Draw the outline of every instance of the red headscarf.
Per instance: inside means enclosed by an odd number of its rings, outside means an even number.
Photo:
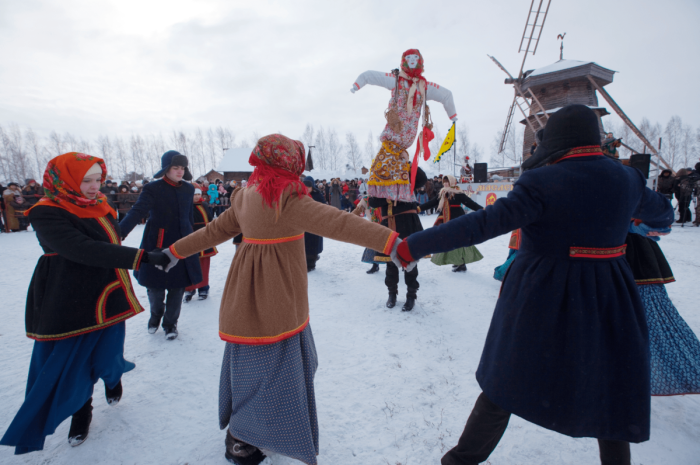
[[[89,199],[82,194],[80,187],[85,175],[96,162],[102,170],[101,182],[105,181],[107,170],[103,160],[97,157],[77,152],[70,152],[58,156],[49,161],[43,177],[43,185],[45,196],[36,203],[35,207],[41,205],[61,208],[70,212],[81,218],[100,218],[110,214],[115,218],[117,217],[115,210],[108,204],[106,196],[99,191],[95,199]],[[28,215],[30,208],[24,215]]]
[[[273,134],[261,138],[252,152],[248,163],[255,167],[253,172],[248,181],[248,186],[255,186],[257,192],[261,194],[265,203],[271,207],[280,199],[283,192],[290,185],[300,195],[308,195],[308,191],[305,185],[299,179],[305,168],[305,156],[303,144],[279,134]]]
[[[421,78],[424,71],[424,60],[421,54],[418,49],[409,49],[402,54],[401,67],[402,71],[412,78]],[[418,55],[419,59],[417,64],[415,68],[410,68],[407,61],[406,56],[408,55]]]

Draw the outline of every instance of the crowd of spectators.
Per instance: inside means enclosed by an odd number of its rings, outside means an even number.
[[[674,175],[671,170],[663,170],[659,176],[657,190],[671,200],[675,197],[678,203],[678,218],[676,222],[682,224],[692,221],[695,226],[700,226],[700,206],[698,203],[698,196],[700,193],[700,163],[697,163],[694,168],[689,167],[678,170]],[[695,219],[693,222],[693,217],[690,208],[692,202],[695,212]]]
[[[700,208],[697,198],[700,193],[700,162],[693,168],[684,168],[675,173],[669,170],[663,170],[658,179],[658,190],[670,199],[678,199],[678,223],[692,222],[696,226],[700,226]],[[0,207],[1,217],[0,231],[5,232],[25,231],[29,224],[23,213],[36,203],[43,195],[43,187],[33,179],[26,179],[24,187],[13,181],[4,186],[0,185]],[[352,211],[359,200],[368,193],[366,180],[359,178],[342,180],[339,178],[316,180],[316,186],[323,196],[327,204],[346,211]],[[138,199],[144,185],[150,181],[146,179],[131,182],[123,181],[119,183],[108,180],[100,190],[108,199],[118,213],[120,221],[126,216]],[[223,213],[230,204],[230,197],[236,187],[246,185],[246,180],[225,182],[217,178],[213,183],[202,177],[194,182],[202,191],[202,201],[211,208],[215,217]],[[437,197],[442,187],[442,174],[428,180],[425,186],[416,191],[417,203],[424,203]],[[691,212],[691,207],[695,208],[695,221]],[[432,214],[431,210],[421,214]]]

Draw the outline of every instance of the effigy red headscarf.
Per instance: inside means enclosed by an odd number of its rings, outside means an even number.
[[[300,195],[308,195],[308,189],[299,179],[305,168],[305,154],[303,144],[279,134],[273,134],[261,138],[252,152],[248,162],[255,167],[253,172],[248,181],[249,188],[255,186],[256,190],[263,198],[264,203],[271,207],[276,203],[279,207],[279,201],[283,192],[287,187],[292,186],[295,192]]]
[[[421,53],[418,49],[409,49],[402,54],[401,69],[404,73],[413,78],[421,78],[424,71],[424,60]],[[419,55],[419,60],[415,68],[409,68],[408,62],[406,58],[409,55]]]
[[[97,157],[77,152],[70,152],[58,156],[49,161],[43,177],[43,185],[45,196],[38,201],[33,208],[40,205],[61,208],[74,214],[80,218],[100,218],[110,214],[115,218],[117,217],[115,210],[110,206],[105,195],[99,191],[94,199],[89,199],[82,194],[80,187],[84,177],[94,164],[98,164],[102,170],[101,183],[105,181],[107,170],[103,160]],[[31,208],[24,212],[27,216]]]

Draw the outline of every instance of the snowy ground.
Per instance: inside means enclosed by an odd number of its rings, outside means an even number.
[[[360,263],[361,248],[328,240],[316,270],[309,275],[311,321],[320,361],[316,384],[320,429],[320,464],[405,465],[438,464],[441,455],[455,444],[480,390],[474,376],[500,285],[492,277],[493,268],[506,260],[507,235],[478,246],[486,259],[470,266],[467,274],[457,274],[424,260],[419,266],[421,287],[416,310],[407,314],[400,311],[405,289],[402,282],[399,307],[387,310],[383,272],[367,276],[368,265]],[[66,440],[70,421],[64,422],[46,442],[45,451],[14,457],[12,448],[0,447],[0,464],[224,464],[224,432],[218,429],[217,417],[219,372],[224,343],[217,336],[218,309],[222,286],[235,249],[224,243],[213,260],[211,300],[184,305],[179,324],[180,338],[167,343],[161,330],[153,336],[146,332],[147,313],[127,321],[126,358],[135,362],[138,368],[123,377],[124,397],[118,407],[107,407],[102,382],[96,386],[94,416],[88,440],[78,448],[69,447]],[[0,294],[5,302],[0,309],[0,428],[2,436],[22,402],[33,341],[24,337],[24,307],[27,287],[40,250],[33,232],[0,235],[0,261],[4,270],[0,282]],[[652,440],[632,447],[634,465],[700,465],[700,396],[652,398]],[[570,439],[513,417],[502,441],[490,459],[490,465],[519,464],[599,464],[595,439]],[[697,290],[700,262],[700,228],[676,228],[660,242],[679,281],[668,286],[670,296],[695,333],[700,335],[700,309]],[[267,460],[264,465],[300,463],[277,455]],[[142,229],[134,230],[125,244],[138,246]],[[146,290],[135,284],[138,298],[147,307]],[[432,224],[435,216],[422,218],[425,226]]]

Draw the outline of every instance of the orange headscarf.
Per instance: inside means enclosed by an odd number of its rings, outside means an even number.
[[[103,159],[78,152],[70,152],[58,156],[49,161],[43,179],[43,185],[45,196],[38,201],[33,208],[41,205],[61,208],[74,214],[80,218],[100,218],[110,214],[115,218],[117,217],[115,210],[110,206],[105,195],[99,191],[95,199],[89,199],[82,194],[80,187],[84,177],[93,165],[97,163],[102,170],[101,182],[105,181],[107,171]],[[30,208],[24,215],[29,214]]]

